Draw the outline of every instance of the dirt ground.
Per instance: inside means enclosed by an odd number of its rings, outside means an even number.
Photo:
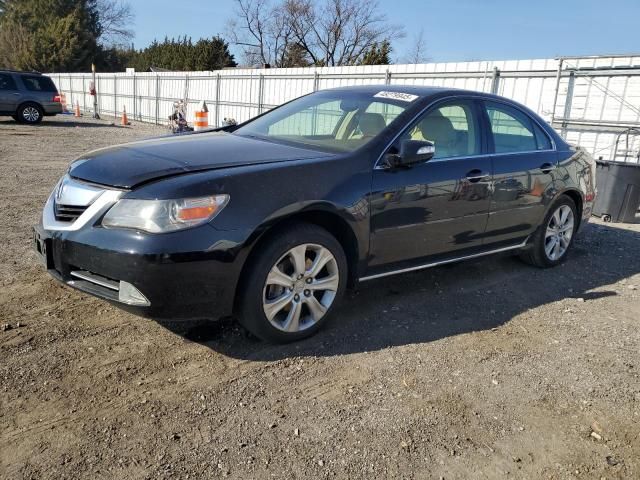
[[[327,329],[311,339],[285,347],[266,345],[248,336],[231,321],[164,325],[128,314],[111,305],[58,284],[42,270],[31,253],[30,226],[36,222],[49,191],[73,158],[86,150],[165,132],[161,128],[136,124],[127,129],[82,119],[55,117],[34,128],[0,117],[0,324],[0,477],[4,479],[195,479],[208,478],[493,479],[500,478],[567,479],[640,479],[640,225],[614,225],[594,221],[579,239],[569,260],[561,267],[545,271],[532,268],[507,255],[370,282],[348,297]]]

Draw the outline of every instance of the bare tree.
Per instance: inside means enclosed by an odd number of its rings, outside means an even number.
[[[293,38],[291,25],[282,4],[274,4],[269,0],[236,0],[236,19],[231,19],[227,24],[227,30],[231,43],[240,46],[243,50],[244,61],[250,65],[267,64],[278,66],[284,61],[289,46]]]
[[[389,41],[403,36],[403,30],[389,24],[385,16],[381,13],[376,0],[277,0],[275,4],[268,0],[236,0],[238,18],[229,23],[229,32],[232,43],[243,47],[245,60],[252,64],[265,63],[280,66],[291,61],[290,48],[305,52],[304,58],[317,65],[352,65],[360,63],[364,55],[372,46],[385,40]]]
[[[424,30],[422,27],[419,32],[414,36],[412,40],[412,44],[409,49],[407,55],[403,59],[406,63],[415,64],[425,63],[431,59],[426,55],[427,50],[426,43],[424,37]]]
[[[121,45],[126,43],[134,37],[134,32],[129,28],[135,18],[130,5],[127,1],[121,0],[96,0],[96,9],[99,15],[100,29],[100,42],[107,45]]]

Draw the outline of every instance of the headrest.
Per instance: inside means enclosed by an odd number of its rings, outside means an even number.
[[[386,123],[383,116],[378,113],[362,113],[359,118],[359,127],[364,136],[375,136],[381,132],[386,126]]]
[[[429,140],[436,142],[449,142],[456,138],[456,133],[451,121],[447,118],[438,113],[436,114],[431,114],[424,119],[420,124],[420,128],[423,138]]]

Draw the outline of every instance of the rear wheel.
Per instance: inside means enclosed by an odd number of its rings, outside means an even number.
[[[528,249],[521,253],[521,258],[528,263],[543,268],[553,267],[564,261],[573,242],[573,238],[578,225],[577,209],[573,200],[567,196],[561,196],[550,208],[542,224],[533,235]]]
[[[42,108],[38,105],[34,103],[25,103],[19,107],[17,113],[18,121],[23,123],[32,124],[36,124],[41,122],[43,117],[43,113]]]
[[[239,287],[237,310],[240,323],[258,337],[269,342],[282,343],[298,340],[312,335],[325,323],[344,293],[347,277],[347,264],[344,252],[338,241],[326,230],[311,224],[300,224],[288,228],[257,247],[261,249],[246,273]]]

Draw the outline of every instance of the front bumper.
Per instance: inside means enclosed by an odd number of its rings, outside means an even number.
[[[128,230],[107,229],[92,224],[75,231],[46,230],[41,223],[34,228],[34,247],[46,269],[53,277],[69,286],[119,305],[125,309],[146,317],[171,319],[220,318],[232,314],[235,291],[242,264],[242,250],[233,232],[220,232],[208,224],[192,229],[161,235],[150,235]],[[148,301],[148,305],[132,305],[124,299],[121,290],[127,284],[134,287]]]

